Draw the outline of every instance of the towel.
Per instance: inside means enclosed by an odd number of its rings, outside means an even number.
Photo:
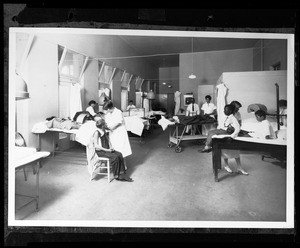
[[[87,146],[90,141],[90,139],[93,135],[95,131],[95,130],[99,130],[96,126],[96,122],[94,121],[87,121],[86,123],[82,124],[80,128],[79,128],[75,138],[75,140],[85,146]]]
[[[158,123],[162,128],[164,132],[168,126],[169,125],[173,125],[176,123],[174,122],[173,122],[167,119],[163,116],[161,116],[161,118],[158,122]]]

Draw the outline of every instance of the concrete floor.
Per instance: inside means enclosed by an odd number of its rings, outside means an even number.
[[[133,183],[114,181],[110,183],[102,176],[98,175],[95,180],[90,181],[87,169],[83,164],[85,162],[84,149],[79,148],[77,155],[65,163],[56,159],[46,159],[40,171],[40,211],[34,212],[34,203],[16,213],[16,219],[35,220],[99,220],[154,221],[286,221],[286,168],[274,160],[262,161],[261,155],[252,153],[241,153],[241,159],[244,169],[251,175],[247,176],[234,173],[230,174],[223,170],[219,172],[220,182],[214,182],[212,167],[212,153],[198,153],[200,141],[183,141],[181,145],[183,149],[181,153],[175,153],[174,147],[168,149],[168,130],[163,132],[161,128],[157,128],[145,138],[145,144],[139,143],[139,139],[130,137],[133,154],[126,158],[128,170],[127,174],[134,179]],[[18,171],[16,175],[16,192],[34,192],[35,178],[30,170],[28,181],[24,181],[23,171]],[[16,208],[24,201],[21,196],[16,198]],[[235,160],[230,161],[231,168],[235,171]]]

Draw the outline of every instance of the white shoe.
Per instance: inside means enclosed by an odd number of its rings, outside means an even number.
[[[250,174],[246,172],[242,169],[238,169],[237,172],[244,175],[248,175]]]
[[[232,173],[232,171],[228,166],[224,166],[224,168],[228,173]]]

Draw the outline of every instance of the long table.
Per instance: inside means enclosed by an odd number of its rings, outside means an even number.
[[[14,166],[16,170],[18,169],[22,169],[23,167],[35,165],[35,169],[36,173],[35,172],[36,178],[36,193],[34,196],[15,193],[17,197],[18,196],[21,196],[26,197],[31,199],[31,200],[17,209],[15,210],[17,211],[34,201],[36,202],[36,210],[40,209],[39,208],[39,171],[42,159],[48,157],[50,154],[50,152],[46,152],[40,151],[41,152],[29,153],[29,154],[19,158],[14,161]],[[22,151],[23,150],[26,152],[27,147],[22,147]],[[20,148],[21,147],[17,148],[20,149]]]
[[[222,149],[237,150],[252,151],[256,151],[270,153],[286,153],[287,146],[286,141],[277,139],[273,140],[266,140],[247,137],[238,137],[234,139],[226,137],[224,138],[212,138],[212,154],[213,170],[215,181],[218,182],[218,170],[221,169],[221,153]]]

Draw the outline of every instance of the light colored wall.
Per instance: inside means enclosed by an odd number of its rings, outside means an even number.
[[[159,75],[158,92],[161,94],[173,93],[179,90],[179,67],[163,67],[159,68]],[[167,87],[167,85],[163,85],[162,82],[166,82],[168,84],[169,82],[172,83],[172,88]]]
[[[82,100],[83,106],[82,106],[84,111],[88,106],[88,102],[92,100],[94,100],[98,103],[99,102],[98,81],[98,65],[97,61],[93,60],[88,62],[84,75],[84,90],[83,88],[84,93],[84,97]]]
[[[242,108],[240,108],[240,112],[243,120],[254,116],[252,114],[247,112],[247,107],[251,104],[259,103],[260,104],[264,104],[267,108],[269,113],[275,113],[276,109],[276,90],[275,83],[279,84],[279,99],[287,99],[287,71],[258,71],[254,72],[243,72],[223,73],[223,79],[228,90],[226,101],[229,103],[234,100],[238,101],[242,104]]]
[[[249,71],[253,71],[253,49],[240,49],[236,50],[217,51],[198,53],[194,53],[193,66],[192,65],[192,59],[191,54],[186,53],[184,54],[180,54],[179,81],[179,91],[181,91],[181,100],[183,100],[183,95],[187,93],[193,92],[195,97],[195,101],[198,102],[198,98],[197,93],[198,89],[198,85],[216,85],[217,80],[223,72]],[[194,68],[193,73],[198,77],[195,79],[189,79],[188,77],[192,71],[192,67]]]
[[[28,136],[27,145],[33,147],[37,147],[37,135],[31,133],[33,125],[44,120],[48,117],[58,115],[58,60],[57,45],[43,41],[45,40],[36,38],[33,43],[27,59],[25,63],[25,71],[27,84],[30,95],[30,99],[28,100],[28,117],[22,120],[28,123],[27,136]],[[50,140],[45,139],[42,145],[43,149],[49,150]]]
[[[134,49],[130,47],[130,44],[125,43],[123,40],[116,36],[106,36],[100,35],[96,36],[76,34],[54,34],[56,35],[48,34],[39,34],[39,38],[40,37],[47,41],[55,44],[59,44],[77,52],[81,53],[88,56],[91,56],[91,60],[98,58],[103,61],[104,61],[113,66],[119,68],[137,76],[144,78],[158,78],[158,68],[152,64],[148,62],[143,58],[125,58],[127,59],[120,58],[114,59],[114,57],[119,57],[131,55],[132,56],[137,55]],[[94,81],[89,82],[87,78],[85,81],[85,86],[90,83],[93,83]],[[86,71],[85,74],[90,73],[94,73],[91,71]],[[121,96],[117,95],[113,98],[121,98]],[[90,78],[94,78],[96,76],[86,76]],[[88,99],[84,99],[84,102],[88,102]],[[121,88],[120,90],[114,92],[121,92]]]

